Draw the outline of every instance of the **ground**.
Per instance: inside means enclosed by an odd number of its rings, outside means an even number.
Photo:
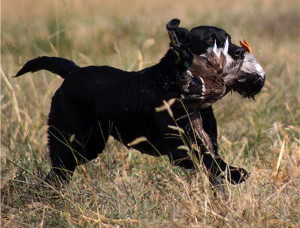
[[[3,227],[178,227],[300,227],[300,196],[299,104],[299,1],[294,0],[216,1],[198,1],[194,0],[178,1],[145,1],[130,0],[123,4],[116,0],[104,1],[55,0],[51,1],[29,0],[25,1],[3,0],[2,4],[1,65],[1,223]],[[240,186],[226,185],[223,192],[213,193],[203,170],[196,173],[169,165],[167,157],[155,158],[127,149],[111,139],[103,154],[92,162],[77,169],[71,184],[60,190],[41,187],[40,179],[49,171],[46,130],[46,122],[52,95],[62,82],[61,78],[45,71],[25,75],[18,79],[11,78],[26,61],[37,56],[46,55],[70,58],[80,65],[109,65],[128,70],[137,70],[157,63],[168,49],[168,36],[164,25],[175,16],[181,19],[181,26],[189,28],[200,25],[213,25],[223,28],[231,34],[234,44],[245,39],[251,44],[255,56],[266,72],[266,83],[261,93],[256,96],[256,101],[245,99],[236,94],[229,94],[214,105],[219,129],[220,155],[231,164],[251,171],[251,178]]]

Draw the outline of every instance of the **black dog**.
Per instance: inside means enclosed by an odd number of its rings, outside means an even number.
[[[175,19],[168,23],[167,28],[175,34],[178,40],[182,44],[180,48],[171,47],[157,65],[135,72],[127,72],[107,66],[98,66],[80,67],[71,61],[66,59],[53,57],[41,57],[28,61],[16,76],[44,69],[59,75],[64,79],[62,84],[53,97],[48,122],[48,143],[52,164],[52,168],[46,179],[48,182],[67,181],[74,171],[77,165],[82,164],[95,158],[103,151],[109,135],[126,145],[140,137],[144,137],[148,140],[132,146],[141,152],[155,156],[167,155],[173,164],[187,168],[194,168],[194,164],[187,151],[179,147],[185,143],[183,137],[169,137],[179,133],[168,126],[175,126],[174,119],[177,120],[178,126],[185,130],[185,137],[194,142],[201,144],[201,139],[193,139],[192,127],[188,118],[181,118],[187,114],[184,108],[179,105],[172,105],[173,118],[167,111],[157,112],[156,108],[163,105],[164,101],[181,97],[181,91],[178,79],[188,68],[192,62],[192,53],[200,55],[204,53],[216,43],[218,47],[223,47],[227,38],[229,42],[229,48],[228,52],[233,59],[243,58],[244,50],[230,42],[230,35],[220,28],[205,26],[196,27],[190,31],[186,29],[178,27],[180,21]],[[208,154],[203,146],[200,155],[196,152],[199,161],[203,158],[203,162],[211,174],[212,179],[220,174],[227,177],[230,182],[236,184],[244,181],[247,177],[247,172],[243,169],[228,166],[218,155],[217,134],[217,125],[211,106],[200,111],[204,130],[209,136],[213,146],[213,151]]]

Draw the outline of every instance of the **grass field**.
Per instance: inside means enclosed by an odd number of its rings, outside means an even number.
[[[132,0],[122,2],[117,0],[103,1],[56,0],[52,1],[28,0],[3,0],[1,14],[1,167],[1,223],[3,227],[300,227],[300,212],[299,87],[299,0],[212,1],[187,0],[183,1],[159,0],[146,1]],[[49,171],[46,130],[46,122],[52,95],[62,82],[61,77],[42,71],[15,79],[11,78],[26,61],[40,55],[60,56],[72,59],[79,65],[109,65],[128,70],[137,70],[157,63],[168,49],[168,38],[165,25],[173,17],[181,18],[181,26],[189,28],[205,24],[224,28],[231,34],[234,43],[246,38],[252,45],[256,57],[266,71],[266,83],[261,93],[256,96],[256,101],[243,99],[237,94],[230,94],[214,105],[219,131],[220,155],[230,164],[243,167],[251,172],[251,179],[239,186],[226,185],[224,193],[214,195],[203,172],[195,173],[170,165],[166,157],[154,158],[126,148],[112,140],[101,155],[96,160],[78,168],[70,185],[60,190],[41,188],[38,181]]]

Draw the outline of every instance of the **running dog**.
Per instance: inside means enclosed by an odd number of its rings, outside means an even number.
[[[203,162],[210,174],[210,179],[212,183],[218,176],[235,184],[245,181],[248,176],[247,170],[230,166],[218,156],[217,129],[216,121],[211,104],[202,107],[193,105],[193,110],[182,106],[189,103],[194,94],[184,92],[188,82],[183,81],[194,62],[195,55],[200,56],[206,54],[209,50],[226,49],[226,55],[232,62],[245,60],[245,51],[242,47],[231,43],[231,36],[222,29],[210,26],[200,26],[189,30],[179,26],[179,19],[173,19],[166,25],[171,39],[170,47],[164,57],[155,65],[140,71],[129,72],[107,66],[97,66],[79,67],[72,61],[62,58],[42,56],[28,61],[14,77],[17,77],[29,72],[35,72],[41,70],[47,70],[62,77],[64,81],[53,96],[48,121],[48,144],[52,166],[51,170],[45,180],[50,183],[67,183],[78,165],[96,158],[104,149],[109,136],[112,136],[126,146],[131,147],[143,153],[155,156],[167,155],[172,164],[194,170],[195,164],[194,157]],[[262,73],[247,84],[248,91],[244,93],[252,97],[260,91],[264,83],[264,75]],[[211,149],[208,149],[201,135],[195,136],[193,129],[198,126],[202,131]],[[187,145],[196,156],[190,156],[183,145]],[[196,144],[200,147],[200,151],[193,150],[192,144]],[[134,143],[135,139],[140,139],[138,143]],[[180,133],[182,137],[175,137]],[[197,114],[192,116],[196,109]],[[176,121],[177,127],[173,127]],[[175,100],[174,105],[170,103]]]

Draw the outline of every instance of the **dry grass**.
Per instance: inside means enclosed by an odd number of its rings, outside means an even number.
[[[198,1],[194,0],[178,1],[145,1],[131,0],[124,3],[116,0],[102,1],[57,0],[52,1],[29,0],[25,1],[2,0],[1,117],[1,220],[3,227],[152,227],[299,227],[300,218],[299,123],[299,2],[295,0],[233,1]],[[173,17],[182,18],[182,26],[190,28],[202,24],[214,25],[224,28],[231,34],[235,43],[245,38],[253,45],[255,55],[266,71],[267,81],[263,90],[255,102],[243,99],[236,95],[229,95],[214,105],[219,125],[219,139],[222,157],[231,164],[244,167],[251,172],[251,179],[239,186],[226,185],[225,192],[215,197],[208,187],[206,176],[201,172],[196,174],[169,165],[167,158],[153,158],[127,149],[111,140],[104,153],[96,160],[78,169],[71,184],[60,191],[40,187],[37,182],[49,171],[49,162],[46,145],[46,121],[51,97],[62,81],[59,77],[43,71],[16,79],[11,78],[25,61],[40,55],[52,55],[70,58],[82,66],[90,64],[106,64],[129,70],[136,70],[156,63],[164,54],[167,49],[168,41],[165,25]]]

